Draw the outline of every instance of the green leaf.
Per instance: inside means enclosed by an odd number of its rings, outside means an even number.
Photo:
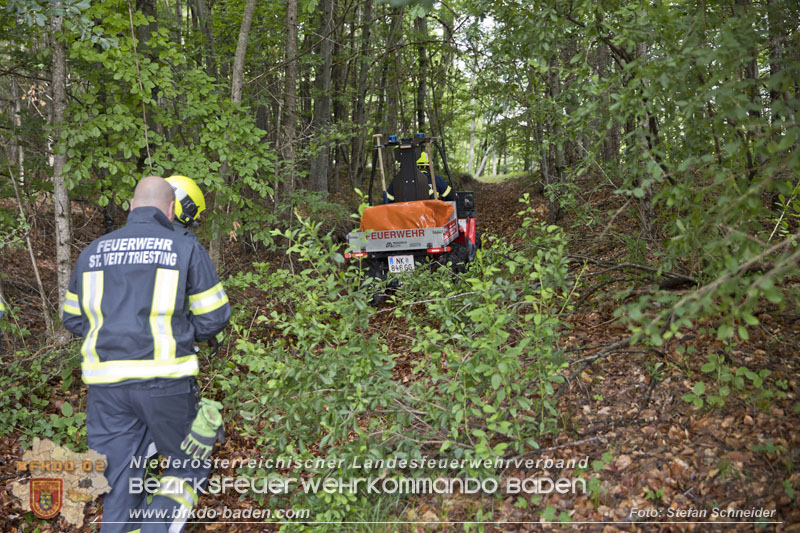
[[[74,413],[74,412],[73,408],[69,402],[66,402],[62,405],[61,410],[62,414],[66,417],[71,417]]]
[[[717,365],[716,362],[710,361],[702,366],[701,369],[702,372],[707,373],[713,372],[717,369]]]
[[[739,325],[738,328],[738,335],[741,339],[745,341],[749,340],[749,334],[745,326]]]
[[[734,331],[732,326],[728,324],[723,324],[718,327],[717,333],[717,338],[721,340],[732,338]]]
[[[541,519],[546,522],[554,522],[557,516],[557,512],[555,508],[548,504],[541,514]]]
[[[698,397],[703,395],[705,393],[706,389],[705,383],[701,382],[697,382],[694,386],[692,390],[694,394],[698,396]]]
[[[747,325],[754,326],[759,324],[759,320],[754,316],[749,313],[746,313],[746,312],[741,315],[743,319]]]
[[[500,457],[502,456],[509,445],[509,443],[505,442],[501,443],[499,443],[495,446],[494,446],[492,450],[492,454],[495,456]]]

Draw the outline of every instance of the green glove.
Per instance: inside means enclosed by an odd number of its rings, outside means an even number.
[[[183,441],[180,448],[195,459],[205,460],[209,457],[218,438],[218,434],[223,426],[220,411],[223,407],[221,403],[204,398],[200,400],[200,406],[196,417],[192,424],[190,432]],[[224,435],[220,440],[224,442]]]

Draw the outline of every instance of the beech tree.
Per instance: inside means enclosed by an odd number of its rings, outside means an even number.
[[[58,309],[62,310],[71,272],[71,245],[72,241],[71,222],[71,205],[64,177],[64,169],[66,162],[66,152],[60,141],[62,124],[66,107],[66,85],[67,69],[62,30],[63,18],[59,13],[52,16],[50,37],[53,55],[51,71],[52,105],[51,123],[52,129],[52,148],[53,190],[56,236],[56,268],[58,283]]]
[[[298,4],[297,0],[288,0],[286,7],[286,34],[284,60],[285,64],[285,75],[283,97],[283,108],[281,128],[282,135],[281,144],[281,150],[284,161],[285,169],[284,192],[288,194],[294,191],[296,175],[295,163],[296,155],[295,135],[297,126],[297,77],[298,59],[297,36],[297,10]]]
[[[321,41],[319,47],[321,61],[318,66],[315,78],[315,87],[314,110],[311,127],[312,137],[312,144],[318,144],[317,153],[312,158],[310,163],[309,190],[328,192],[328,164],[330,156],[330,151],[326,137],[330,133],[329,129],[331,117],[331,94],[332,66],[335,28],[334,24],[335,0],[323,0],[323,9],[320,18],[320,27],[319,34]]]

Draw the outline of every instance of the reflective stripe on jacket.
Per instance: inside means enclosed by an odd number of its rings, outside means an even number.
[[[67,290],[63,312],[63,323],[71,332],[83,337],[83,380],[89,384],[111,384],[130,379],[173,378],[196,375],[199,369],[193,346],[195,341],[206,340],[214,336],[226,326],[230,317],[230,307],[227,296],[206,251],[198,241],[175,231],[166,216],[155,207],[139,207],[129,214],[126,226],[92,242],[79,256]]]

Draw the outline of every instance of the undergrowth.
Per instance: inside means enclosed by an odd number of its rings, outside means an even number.
[[[522,227],[524,247],[512,249],[501,239],[495,239],[460,276],[445,268],[423,267],[399,277],[401,287],[385,307],[377,309],[368,305],[376,283],[365,279],[357,264],[346,262],[329,234],[322,234],[318,224],[300,218],[300,228],[275,232],[275,237],[287,240],[295,272],[257,264],[254,272],[233,277],[227,284],[245,292],[256,288],[263,297],[254,316],[252,303],[235,311],[233,329],[239,336],[233,357],[220,368],[212,386],[221,392],[228,407],[237,410],[236,427],[265,456],[330,461],[324,465],[297,465],[278,472],[264,468],[242,468],[240,474],[262,479],[280,476],[308,480],[327,480],[339,490],[299,490],[269,497],[270,503],[311,509],[316,521],[347,521],[374,514],[374,505],[382,505],[386,515],[400,513],[404,496],[390,491],[376,494],[359,487],[348,490],[357,478],[380,478],[390,484],[404,479],[435,478],[444,470],[449,477],[497,478],[492,460],[520,455],[538,447],[540,437],[557,431],[558,412],[551,399],[565,362],[555,351],[556,340],[566,326],[562,316],[570,307],[571,291],[566,278],[565,239],[557,226],[536,226],[529,210]],[[413,378],[402,384],[392,373],[401,354],[394,353],[371,321],[378,314],[391,313],[408,324],[411,354],[421,354],[413,368]],[[406,467],[370,470],[353,466],[390,459],[407,461]],[[263,494],[250,495],[262,504],[268,498]]]

